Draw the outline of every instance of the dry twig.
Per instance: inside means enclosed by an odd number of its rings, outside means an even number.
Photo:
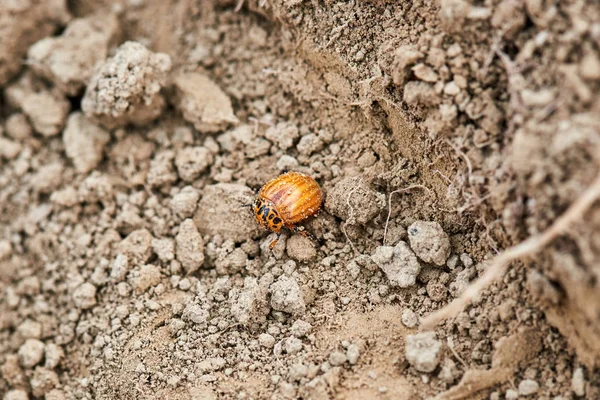
[[[245,0],[240,0],[236,6],[234,10],[235,13],[239,12],[242,8],[244,4]]]
[[[497,280],[503,277],[508,267],[509,263],[517,259],[535,254],[557,237],[566,231],[572,223],[581,218],[587,210],[600,196],[600,174],[594,181],[581,195],[578,199],[574,201],[566,212],[562,215],[543,233],[530,238],[525,241],[502,252],[493,260],[485,271],[476,281],[469,285],[461,295],[443,308],[432,313],[422,321],[422,328],[428,330],[433,329],[438,323],[445,319],[454,317],[478,296],[480,292]]]

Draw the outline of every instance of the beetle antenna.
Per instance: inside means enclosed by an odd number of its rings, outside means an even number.
[[[246,207],[252,207],[252,203],[247,203],[249,204],[244,204],[240,205],[241,208]]]

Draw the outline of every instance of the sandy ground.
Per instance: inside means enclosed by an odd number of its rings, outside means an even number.
[[[465,0],[414,1],[190,0],[0,1],[0,397],[5,400],[116,399],[598,399],[600,392],[600,209],[595,201],[600,195],[600,5],[597,1],[495,0],[471,3]],[[287,170],[311,175],[322,187],[326,197],[320,214],[302,223],[313,239],[286,230],[273,250],[268,247],[275,235],[260,227],[248,207],[262,185]],[[430,315],[450,303],[460,305],[434,322]],[[497,273],[473,298],[473,282]]]

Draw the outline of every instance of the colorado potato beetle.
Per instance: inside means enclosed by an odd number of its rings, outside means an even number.
[[[305,174],[297,172],[288,172],[273,179],[262,186],[256,198],[250,206],[258,223],[273,232],[277,233],[277,237],[269,244],[271,249],[275,246],[280,237],[282,228],[284,227],[306,236],[311,236],[301,227],[297,227],[298,223],[319,212],[323,201],[323,193],[318,183],[312,178]]]

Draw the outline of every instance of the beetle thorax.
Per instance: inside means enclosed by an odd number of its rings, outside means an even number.
[[[259,195],[254,201],[252,207],[253,212],[256,219],[259,224],[268,229],[274,232],[279,232],[284,225],[278,211],[273,202]]]

